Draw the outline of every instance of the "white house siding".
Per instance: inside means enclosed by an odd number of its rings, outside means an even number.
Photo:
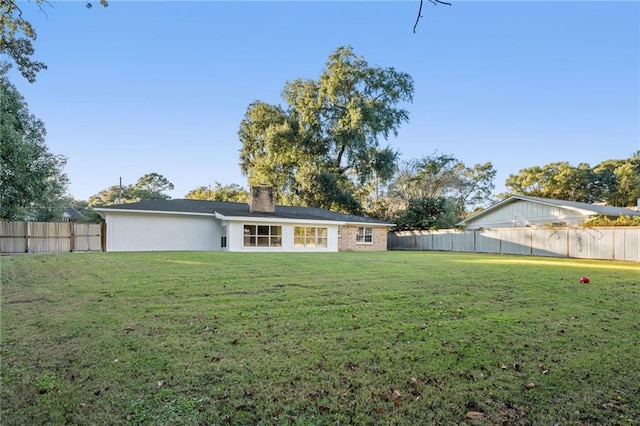
[[[246,221],[229,221],[227,224],[227,238],[228,246],[226,250],[236,252],[338,252],[338,224],[314,223],[310,222],[300,223],[274,223],[262,221],[259,222],[248,220]],[[243,243],[244,239],[244,224],[249,225],[261,225],[282,226],[282,247],[244,247]],[[323,227],[327,228],[327,247],[294,247],[294,226],[312,227]]]
[[[107,232],[106,251],[174,251],[219,250],[220,244],[220,223],[213,216],[158,214],[129,214],[118,212],[110,212],[106,214]]]
[[[499,208],[468,222],[467,229],[490,228],[520,227],[540,225],[550,223],[561,223],[569,225],[576,225],[581,223],[586,218],[581,212],[544,204],[527,201],[517,201]]]

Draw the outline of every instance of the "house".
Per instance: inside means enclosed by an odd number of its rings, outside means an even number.
[[[245,203],[179,199],[169,200],[150,200],[104,207],[94,209],[106,220],[106,251],[169,251],[192,250],[252,252],[278,251],[282,252],[307,251],[325,252],[348,251],[384,251],[387,247],[387,232],[393,224],[366,217],[340,213],[318,208],[276,206],[274,202],[274,190],[269,187],[262,186],[251,188],[251,201]]]
[[[593,204],[518,195],[514,195],[458,223],[457,226],[469,229],[490,228],[514,228],[536,226],[548,224],[560,226],[575,226],[580,225],[590,218],[604,216],[615,219],[621,215],[626,216],[640,216],[640,211],[632,209]]]
[[[86,216],[85,216],[75,208],[72,206],[67,206],[64,210],[62,214],[62,221],[67,222],[78,222],[85,221],[87,220]]]

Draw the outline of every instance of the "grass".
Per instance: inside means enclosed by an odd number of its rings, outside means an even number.
[[[1,391],[1,424],[221,425],[466,424],[639,424],[640,413],[640,265],[635,263],[429,252],[390,252],[382,253],[281,254],[221,253],[112,253],[2,257]],[[578,282],[582,274],[591,277],[590,285]]]

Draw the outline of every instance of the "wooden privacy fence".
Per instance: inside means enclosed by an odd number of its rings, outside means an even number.
[[[68,222],[0,222],[0,253],[52,253],[75,252],[104,251],[104,225]]]
[[[470,230],[408,231],[391,233],[388,237],[388,250],[438,250],[442,251],[515,254],[540,256],[618,260],[640,262],[640,227],[568,228],[502,228]]]

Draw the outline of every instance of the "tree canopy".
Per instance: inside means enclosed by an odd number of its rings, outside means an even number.
[[[17,3],[25,4],[28,2],[19,2],[15,0],[3,0],[0,3],[0,53],[5,54],[16,66],[21,75],[31,83],[35,82],[37,74],[40,71],[47,68],[45,64],[32,58],[35,52],[33,43],[37,38],[37,34],[34,27],[25,17],[23,11]],[[50,2],[46,0],[35,0],[35,2],[40,9],[45,5],[50,6]],[[108,7],[108,0],[98,0],[103,7]],[[91,8],[93,3],[87,0],[86,4],[87,8]]]
[[[604,202],[609,205],[622,207],[636,204],[637,200],[640,196],[640,151],[636,151],[629,159],[606,160],[593,167],[583,162],[574,167],[566,162],[558,162],[522,169],[516,174],[509,175],[505,183],[508,191],[503,197],[513,194],[517,194],[590,203],[599,202]]]
[[[208,186],[202,186],[188,192],[185,196],[186,199],[216,201],[239,202],[248,202],[249,198],[249,192],[243,187],[237,184],[222,185],[221,183],[215,182],[214,187]]]
[[[118,185],[112,186],[90,197],[88,201],[88,206],[91,207],[105,206],[124,203],[131,203],[144,200],[163,199],[168,199],[172,198],[164,192],[174,190],[174,185],[166,178],[162,175],[157,173],[148,173],[138,179],[135,184],[122,186]]]
[[[393,69],[371,66],[348,46],[338,48],[329,58],[318,80],[297,79],[286,83],[282,95],[287,107],[256,101],[249,105],[238,132],[241,143],[240,164],[242,173],[248,177],[249,184],[267,184],[278,188],[280,200],[292,204],[328,208],[359,213],[375,182],[387,182],[394,174],[398,153],[388,146],[382,148],[380,141],[398,133],[399,126],[408,119],[408,111],[398,104],[412,101],[414,86],[411,76]]]
[[[398,212],[392,220],[396,225],[394,230],[417,230],[444,229],[453,228],[459,219],[455,211],[456,209],[454,200],[443,197],[422,197],[418,198],[412,198],[407,201],[406,208]]]
[[[68,185],[68,179],[63,170],[66,163],[66,157],[49,152],[45,142],[46,131],[44,123],[29,112],[27,103],[15,87],[6,77],[6,65],[0,71],[0,199],[1,203],[0,220],[19,220],[29,217],[40,220],[49,220],[55,213],[56,200],[60,199],[64,194]]]
[[[387,208],[386,219],[407,223],[402,217],[412,206],[421,205],[438,206],[439,209],[454,209],[451,212],[447,211],[448,222],[451,226],[470,212],[489,205],[493,201],[492,194],[496,172],[491,162],[479,163],[469,167],[452,155],[435,153],[428,156],[403,162],[400,168],[388,186],[386,195],[387,201]],[[412,229],[419,229],[414,215],[410,222],[415,224]],[[425,210],[425,216],[430,214]]]

